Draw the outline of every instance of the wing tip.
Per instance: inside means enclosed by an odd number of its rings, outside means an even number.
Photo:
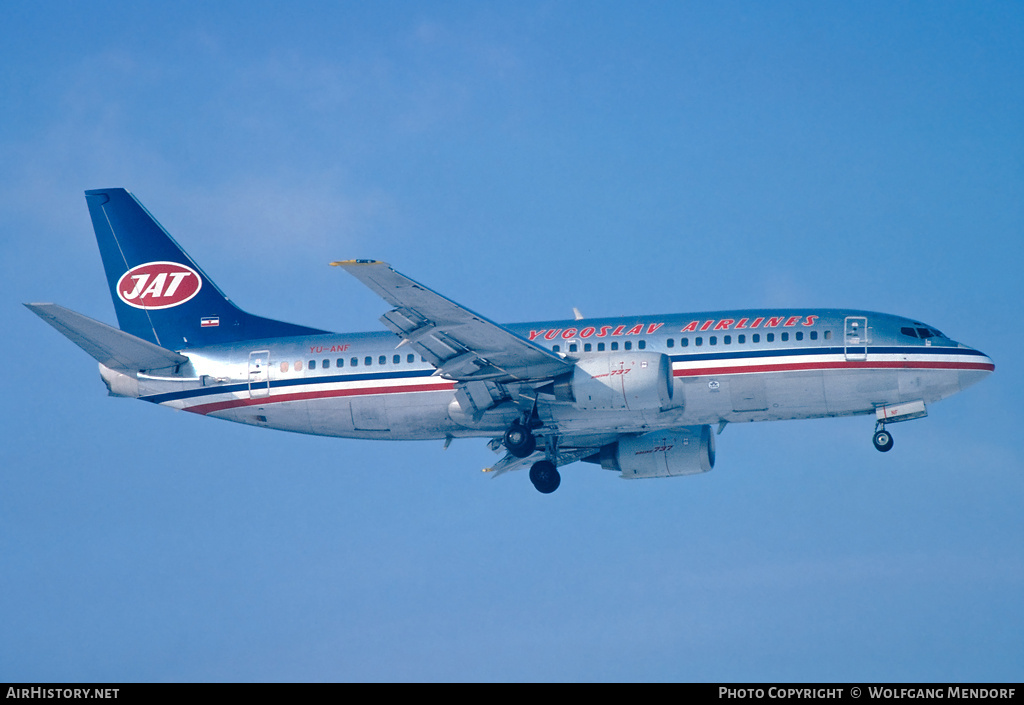
[[[330,263],[330,266],[342,266],[369,265],[374,265],[387,264],[384,262],[371,259],[350,259],[352,260],[335,261]]]

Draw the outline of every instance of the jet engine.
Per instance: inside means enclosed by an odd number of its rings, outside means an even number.
[[[670,359],[662,353],[626,351],[581,358],[576,363],[573,373],[555,383],[555,398],[561,401],[572,401],[579,410],[658,410],[672,406],[673,379]]]
[[[697,474],[709,471],[715,466],[714,436],[709,425],[704,425],[652,432],[639,436],[622,438],[618,443],[603,447],[599,456],[586,459],[598,462],[605,468],[620,471],[621,476],[628,479],[662,477]]]

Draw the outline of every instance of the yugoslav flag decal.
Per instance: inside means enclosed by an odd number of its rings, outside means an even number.
[[[180,305],[192,299],[201,289],[202,281],[198,273],[191,268],[179,263],[162,261],[145,263],[131,268],[120,277],[117,286],[117,295],[122,301],[130,306],[141,309],[164,309]]]

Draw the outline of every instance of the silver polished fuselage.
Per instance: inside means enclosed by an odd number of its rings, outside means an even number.
[[[946,338],[918,322],[886,314],[846,310],[756,310],[507,325],[508,329],[569,359],[660,352],[669,357],[673,376],[672,405],[662,409],[590,411],[552,394],[539,394],[536,411],[548,432],[574,436],[633,433],[701,424],[827,417],[875,413],[878,409],[909,402],[933,403],[979,381],[993,370],[992,361],[980,352]],[[162,376],[139,375],[137,386],[109,370],[104,373],[112,392],[231,421],[302,433],[355,438],[407,440],[500,435],[520,414],[514,403],[503,403],[477,415],[456,399],[456,383],[436,375],[435,368],[401,345],[401,339],[387,332],[290,337],[180,350],[190,361],[171,374]],[[929,337],[907,335],[907,331],[929,331]]]

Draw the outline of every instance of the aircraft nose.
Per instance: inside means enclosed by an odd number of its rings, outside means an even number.
[[[982,380],[994,371],[995,367],[993,360],[979,350],[967,348],[969,359],[960,370],[959,374],[961,390]]]

